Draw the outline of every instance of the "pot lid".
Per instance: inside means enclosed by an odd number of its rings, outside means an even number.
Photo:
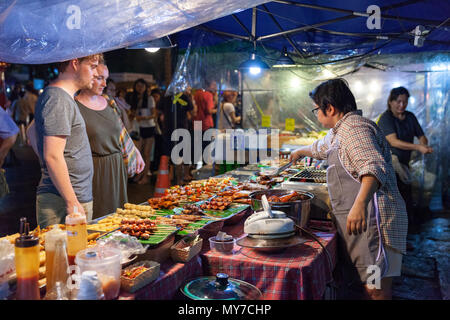
[[[181,287],[182,293],[189,298],[195,300],[257,300],[261,298],[262,294],[260,290],[254,286],[244,281],[231,278],[226,274],[219,273],[215,276],[210,276],[200,277],[190,281]]]

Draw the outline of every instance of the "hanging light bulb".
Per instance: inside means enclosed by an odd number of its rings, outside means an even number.
[[[255,52],[253,52],[249,60],[243,62],[239,67],[239,69],[241,69],[245,71],[249,71],[251,74],[256,75],[260,73],[262,69],[263,69],[267,70],[271,68],[263,61],[257,57]]]
[[[177,46],[173,44],[168,36],[164,36],[166,37],[155,39],[150,41],[146,41],[135,44],[126,48],[127,49],[144,49],[148,52],[154,53],[155,52],[162,48],[171,48]]]
[[[295,67],[296,65],[294,61],[289,57],[286,47],[284,47],[281,55],[277,60],[273,66],[274,67],[278,68],[281,67]]]
[[[145,48],[146,51],[152,53],[154,53],[160,50],[160,48]]]

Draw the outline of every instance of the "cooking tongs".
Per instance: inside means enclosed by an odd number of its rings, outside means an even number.
[[[280,167],[274,171],[268,173],[264,173],[263,175],[269,177],[273,177],[277,176],[282,172],[288,168],[295,163],[291,161],[291,162],[288,163]]]

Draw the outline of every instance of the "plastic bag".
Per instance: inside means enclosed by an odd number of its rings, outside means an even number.
[[[0,299],[6,299],[10,293],[9,290],[8,280],[11,275],[15,272],[15,261],[14,246],[8,240],[4,239],[0,241]]]
[[[149,245],[142,245],[140,241],[136,238],[129,235],[124,234],[119,231],[115,231],[117,232],[112,233],[106,238],[98,240],[97,243],[98,246],[104,246],[114,248],[121,250],[122,255],[121,258],[121,263],[124,263],[128,261],[132,255],[136,255],[145,253]]]

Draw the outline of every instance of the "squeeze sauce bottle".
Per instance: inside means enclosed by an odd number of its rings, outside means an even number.
[[[38,281],[39,281],[40,250],[39,243],[39,238],[29,233],[29,223],[27,223],[27,219],[23,217],[20,220],[20,235],[15,242],[15,263],[17,279],[17,283],[16,300],[40,300],[40,294]]]
[[[72,214],[67,215],[65,221],[66,225],[67,239],[67,248],[69,265],[75,265],[75,260],[76,254],[87,247],[87,225],[86,215],[78,213],[78,208],[74,205],[74,210]]]

